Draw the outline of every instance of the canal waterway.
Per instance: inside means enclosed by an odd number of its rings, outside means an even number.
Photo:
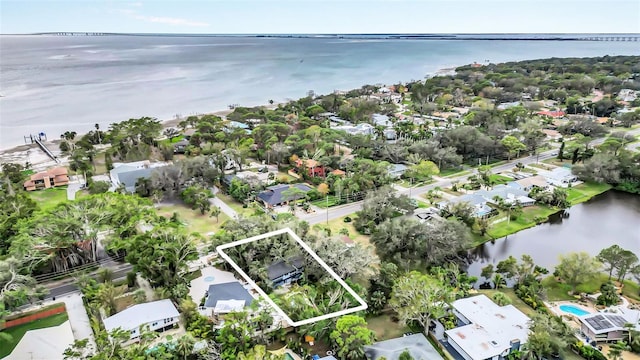
[[[595,256],[604,248],[616,244],[623,248],[635,252],[640,258],[640,196],[612,190],[597,196],[587,202],[576,205],[560,213],[553,215],[548,222],[492,242],[487,242],[471,251],[468,271],[470,275],[479,276],[482,268],[488,264],[495,264],[511,255],[519,259],[524,253],[532,256],[536,264],[545,267],[552,272],[558,261],[560,255],[584,251]]]

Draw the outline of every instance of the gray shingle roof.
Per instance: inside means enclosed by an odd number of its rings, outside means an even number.
[[[218,301],[231,300],[245,300],[245,306],[249,306],[254,301],[253,297],[238,281],[211,285],[210,284],[208,291],[208,295],[205,303],[205,307],[215,308]]]
[[[273,281],[274,280],[284,275],[301,268],[304,266],[304,259],[301,257],[296,257],[285,261],[279,261],[272,264],[268,267],[267,272],[269,279]]]
[[[291,185],[285,184],[280,184],[269,187],[264,191],[259,193],[257,196],[260,199],[270,205],[278,205],[290,200],[297,200],[303,197],[300,197],[295,198],[291,199],[287,199],[282,193],[287,190],[292,186],[297,188],[302,191],[307,192],[313,189],[305,184],[295,184]]]

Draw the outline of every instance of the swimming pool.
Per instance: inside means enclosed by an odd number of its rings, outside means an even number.
[[[560,305],[558,308],[564,312],[572,314],[578,316],[583,316],[591,313],[579,307],[572,305]]]

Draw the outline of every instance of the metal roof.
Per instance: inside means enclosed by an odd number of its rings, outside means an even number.
[[[175,317],[180,315],[177,309],[169,299],[134,305],[114,315],[103,320],[104,328],[109,332],[117,328],[128,331],[139,328],[141,326],[152,322]]]

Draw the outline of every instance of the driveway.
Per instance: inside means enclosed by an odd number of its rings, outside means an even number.
[[[73,333],[74,337],[79,340],[88,338],[90,343],[93,344],[93,333],[87,313],[82,300],[82,295],[78,293],[68,295],[63,298],[59,298],[58,300],[64,301]]]
[[[216,206],[220,208],[222,212],[231,218],[234,219],[238,217],[238,213],[224,202],[217,197],[216,197],[209,199],[212,205]],[[213,186],[212,191],[215,195],[216,194],[220,191],[217,187]]]
[[[78,182],[79,183],[69,183],[67,189],[67,199],[72,201],[76,199],[75,198],[76,192],[80,191],[82,188],[83,184]]]
[[[195,303],[199,304],[204,295],[208,290],[210,285],[232,282],[237,280],[231,272],[224,271],[211,266],[209,266],[201,269],[202,275],[190,282],[190,287],[189,294]]]

